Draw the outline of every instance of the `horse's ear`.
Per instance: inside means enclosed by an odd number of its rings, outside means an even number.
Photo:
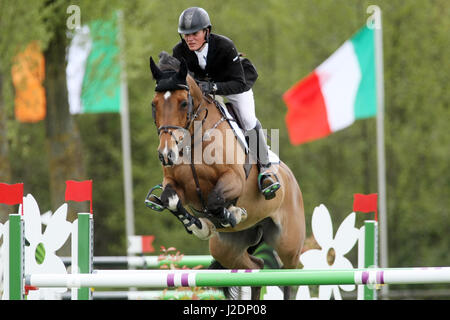
[[[157,81],[162,78],[163,74],[162,72],[155,63],[151,56],[150,59],[150,69],[154,79]]]
[[[188,68],[187,69],[187,64],[184,58],[181,58],[179,71],[178,71],[177,75],[178,79],[183,80],[185,80],[187,76]]]

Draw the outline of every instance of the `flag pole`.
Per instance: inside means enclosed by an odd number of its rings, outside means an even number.
[[[122,11],[118,11],[118,17],[120,52],[121,79],[120,96],[120,100],[121,106],[120,110],[121,118],[121,128],[122,148],[124,179],[125,216],[127,242],[130,236],[134,235],[134,218],[133,195],[131,156],[130,132],[129,119],[128,96],[128,89],[125,60],[123,52],[124,46],[123,23],[123,15]]]
[[[377,150],[378,184],[379,205],[378,207],[379,213],[380,235],[380,265],[383,269],[388,267],[388,246],[387,223],[386,194],[386,176],[385,155],[384,132],[384,80],[383,51],[382,28],[382,18],[381,10],[377,5],[368,6],[368,11],[374,11],[374,23],[375,51],[376,73],[377,111],[376,121],[377,135]],[[387,298],[388,292],[388,286],[382,286],[382,295]]]

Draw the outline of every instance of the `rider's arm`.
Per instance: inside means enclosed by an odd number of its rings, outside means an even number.
[[[217,89],[216,94],[221,95],[226,95],[242,93],[246,90],[246,86],[243,68],[242,67],[237,50],[234,45],[229,47],[227,51],[223,53],[220,66],[218,66],[222,74],[217,78],[222,79],[221,75],[226,75],[223,77],[223,81],[216,81]]]

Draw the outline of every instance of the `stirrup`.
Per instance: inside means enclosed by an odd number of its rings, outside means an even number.
[[[165,208],[159,196],[155,195],[154,192],[156,190],[162,190],[162,184],[159,184],[150,189],[145,199],[145,205],[151,209],[155,211],[160,212],[164,210]]]
[[[264,196],[266,200],[269,200],[274,198],[276,194],[275,194],[277,190],[281,187],[281,185],[276,174],[271,172],[261,172],[258,176],[258,186],[260,191]],[[268,179],[272,182],[266,187],[262,188],[263,182],[267,179]],[[275,176],[276,181],[274,181],[271,177],[271,176]]]

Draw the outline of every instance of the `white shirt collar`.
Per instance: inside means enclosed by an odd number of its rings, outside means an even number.
[[[199,64],[200,67],[204,70],[206,66],[206,63],[208,51],[208,43],[205,43],[205,44],[201,50],[199,51],[195,51],[196,54],[198,58]]]

